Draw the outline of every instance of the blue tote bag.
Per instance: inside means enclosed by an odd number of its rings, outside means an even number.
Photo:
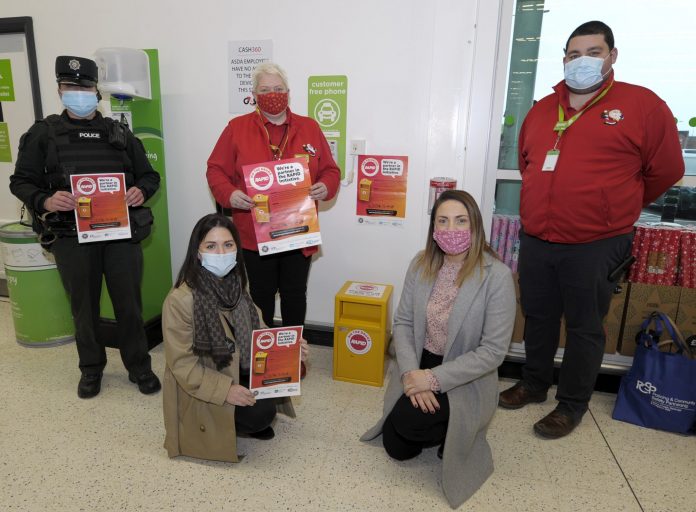
[[[612,418],[645,427],[685,434],[696,434],[696,361],[690,347],[686,345],[678,330],[668,316],[656,311],[641,325],[641,331],[637,337],[637,346],[632,366],[621,382]],[[667,344],[672,344],[676,352],[666,352],[659,350]],[[671,339],[660,342],[660,337],[664,334]]]

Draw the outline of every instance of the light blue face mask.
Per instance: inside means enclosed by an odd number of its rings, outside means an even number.
[[[97,93],[93,91],[63,91],[61,97],[62,102],[66,109],[76,116],[83,118],[88,116],[96,110],[98,102]]]
[[[237,260],[236,261],[237,251],[221,254],[215,253],[203,253],[199,252],[202,266],[215,275],[220,278],[225,276],[236,266]]]
[[[587,56],[582,56],[567,62],[564,67],[564,76],[566,84],[572,89],[580,91],[589,89],[598,84],[604,79],[605,75],[602,74],[602,66],[607,57],[602,58]],[[607,74],[612,70],[610,69]]]

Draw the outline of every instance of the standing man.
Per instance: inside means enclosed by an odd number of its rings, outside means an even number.
[[[99,305],[103,275],[106,281],[116,318],[120,354],[132,382],[136,383],[143,394],[152,394],[160,389],[160,382],[152,370],[143,323],[140,288],[143,270],[143,258],[140,243],[132,239],[79,244],[76,235],[74,211],[77,205],[75,196],[70,192],[70,175],[105,172],[124,172],[126,184],[126,202],[129,207],[139,207],[158,190],[160,178],[148,162],[142,143],[124,126],[101,115],[96,109],[100,97],[96,87],[98,71],[95,61],[80,57],[58,56],[55,65],[58,93],[65,108],[61,115],[52,115],[36,123],[20,140],[16,169],[10,180],[10,190],[30,209],[35,220],[35,227],[44,239],[56,237],[50,245],[64,286],[70,297],[81,375],[77,391],[79,398],[92,398],[100,392],[103,369],[107,363],[105,347],[96,339],[100,315]]]
[[[526,360],[521,381],[499,395],[499,406],[515,410],[533,402],[544,402],[552,382],[554,357],[558,346],[561,316],[566,316],[567,338],[556,396],[559,403],[553,411],[534,425],[535,432],[545,438],[558,438],[569,434],[580,422],[587,408],[602,361],[605,342],[603,323],[615,284],[607,277],[630,255],[634,222],[638,219],[642,206],[650,203],[682,177],[684,168],[674,117],[663,100],[646,88],[615,81],[612,67],[618,57],[611,28],[599,21],[590,21],[579,26],[568,38],[563,61],[565,79],[554,87],[555,92],[539,101],[528,113],[519,136],[519,166],[522,178],[520,215],[522,226],[519,268],[522,307],[526,315],[525,340]]]

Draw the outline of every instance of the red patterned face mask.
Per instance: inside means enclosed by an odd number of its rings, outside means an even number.
[[[287,92],[282,93],[270,92],[271,93],[259,94],[256,95],[257,106],[262,112],[274,115],[278,115],[287,109],[289,93]]]

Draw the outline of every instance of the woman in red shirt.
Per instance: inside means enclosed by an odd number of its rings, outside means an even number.
[[[340,181],[340,171],[331,154],[329,146],[318,124],[313,119],[295,114],[288,109],[289,91],[286,74],[277,64],[267,62],[258,66],[253,73],[253,94],[257,107],[255,111],[232,119],[224,129],[208,160],[207,180],[213,196],[220,207],[227,209],[239,231],[249,278],[251,296],[262,312],[264,323],[273,326],[276,293],[280,294],[282,325],[302,325],[305,319],[307,281],[312,255],[319,250],[316,246],[268,255],[260,256],[251,216],[254,203],[247,191],[242,170],[242,166],[275,160],[304,157],[308,160],[312,184],[309,195],[314,201],[329,200],[336,195]]]

